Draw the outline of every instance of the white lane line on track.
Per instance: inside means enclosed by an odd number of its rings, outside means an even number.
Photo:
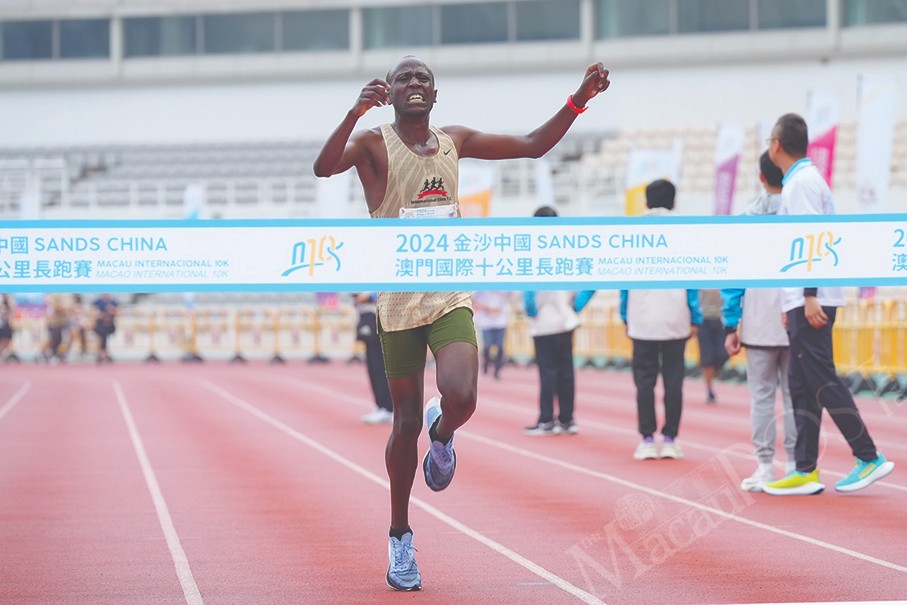
[[[707,407],[691,407],[685,402],[684,407],[684,422],[695,416],[708,416],[710,421],[719,422],[727,426],[733,426],[750,431],[749,413],[750,409],[748,402],[737,408],[720,404]],[[591,386],[585,385],[584,404],[600,411],[610,411],[614,406],[608,403],[614,397],[598,395]],[[868,413],[860,408],[861,416],[870,428],[877,422],[884,424],[899,420],[907,422],[907,418]],[[879,449],[884,451],[895,450],[907,450],[907,443],[879,439],[874,436],[873,440]],[[824,436],[846,446],[847,441],[832,424],[823,425]],[[510,388],[515,384],[508,384],[508,390],[518,390],[530,399],[537,398],[537,388],[535,391],[518,383],[520,388]],[[621,392],[626,394],[626,401],[635,402],[636,393],[634,389]],[[659,399],[664,395],[659,389],[655,394]],[[892,401],[893,406],[900,406],[904,404]],[[742,412],[736,415],[731,410]],[[823,413],[823,418],[828,418],[827,414]],[[777,412],[776,420],[780,418]],[[860,402],[856,401],[859,409]],[[730,406],[740,405],[735,403]],[[780,411],[779,405],[776,412]],[[687,397],[685,390],[685,401]]]
[[[741,524],[777,534],[899,572],[907,574],[907,567],[840,546],[743,517],[684,498],[670,494],[605,473],[560,460],[472,433],[460,430],[456,434],[499,449],[591,477],[604,480],[660,498],[710,513]]]
[[[689,500],[675,496],[607,474],[510,445],[460,429],[457,434],[507,451],[590,476],[608,481],[661,498],[718,515],[724,518],[790,538],[907,574],[907,567],[840,546],[736,515]],[[346,396],[340,397],[318,385],[292,378],[294,382],[304,383],[306,387],[318,391],[322,391],[336,399],[344,399],[351,403],[359,403],[361,399]],[[480,397],[481,403],[509,411],[526,412],[521,407]],[[591,425],[608,431],[637,433],[628,429],[620,429],[601,423],[583,423],[583,426]],[[697,444],[700,449],[715,453],[722,452],[739,455],[735,452],[705,445]],[[903,486],[887,483],[888,487],[905,490]],[[878,486],[885,482],[879,481]],[[691,443],[684,440],[684,444]]]
[[[681,439],[683,447],[691,449],[696,449],[711,453],[723,452],[742,460],[754,461],[754,455],[734,451],[728,452],[727,448],[720,448],[685,439]],[[634,444],[639,438],[639,432],[634,429],[613,426],[605,423],[585,420],[581,423],[583,428],[589,427],[612,433],[630,436],[634,437]],[[525,415],[525,408],[511,404],[480,396],[480,404]],[[907,487],[884,480],[875,482],[874,486],[885,487],[900,491],[907,492]],[[820,469],[821,473],[838,477],[844,477],[845,473],[830,470]],[[783,467],[782,462],[778,461],[774,464],[779,468]],[[750,448],[751,444],[747,442],[743,447]]]
[[[497,542],[463,524],[422,500],[417,498],[411,498],[411,503],[454,529],[475,540],[585,603],[599,605],[606,605],[603,601]],[[342,456],[333,450],[312,439],[249,403],[207,380],[200,380],[201,384],[227,401],[252,415],[363,477],[389,490],[389,482]]]
[[[118,381],[113,381],[113,386],[121,411],[123,415],[160,523],[162,530],[164,534],[187,605],[203,605],[203,600],[189,565],[187,557],[182,547],[166,503],[138,432],[126,398]]]
[[[0,419],[1,419],[18,404],[30,388],[32,382],[28,381],[6,402],[0,410]]]

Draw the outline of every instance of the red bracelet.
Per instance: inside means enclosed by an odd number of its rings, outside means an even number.
[[[567,106],[573,113],[578,115],[584,112],[588,109],[588,105],[581,108],[576,106],[574,103],[572,95],[569,95],[567,99]]]

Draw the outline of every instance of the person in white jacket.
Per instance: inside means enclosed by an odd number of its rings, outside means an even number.
[[[638,460],[661,458],[683,458],[683,452],[676,440],[681,417],[685,368],[685,347],[688,339],[695,336],[697,328],[702,322],[698,289],[644,290],[620,291],[620,315],[633,342],[632,369],[637,391],[638,429],[643,439],[633,456]],[[673,211],[676,192],[674,184],[660,178],[646,187],[647,216],[669,216]],[[654,436],[657,427],[655,409],[655,386],[660,371],[663,380],[665,413],[660,451],[656,446]]]
[[[776,432],[775,404],[777,389],[781,389],[783,405],[784,445],[787,456],[787,473],[795,469],[796,430],[788,379],[790,360],[789,339],[781,320],[781,289],[775,288],[733,289],[721,289],[723,305],[722,312],[725,328],[725,349],[731,357],[747,347],[746,366],[747,383],[751,393],[751,414],[752,440],[758,462],[755,472],[741,482],[741,490],[761,492],[765,483],[775,481],[774,465]],[[764,152],[760,158],[760,180],[765,190],[764,194],[751,202],[743,214],[749,215],[776,215],[781,202],[783,173]]]
[[[763,485],[763,491],[775,496],[819,494],[825,487],[819,480],[818,458],[822,413],[827,410],[850,448],[856,460],[849,474],[835,484],[836,491],[851,492],[865,488],[892,472],[895,465],[878,451],[849,390],[835,369],[832,334],[837,308],[844,305],[843,290],[838,287],[783,288],[782,303],[791,349],[790,387],[797,428],[796,469],[783,478]],[[778,214],[818,215],[818,230],[828,226],[821,216],[835,213],[831,191],[822,175],[806,155],[809,141],[807,123],[798,114],[785,114],[776,122],[769,140],[769,153],[772,160],[784,173],[782,199]],[[808,279],[808,262],[833,262],[835,241],[830,241],[823,249],[805,259],[791,259],[799,274]]]
[[[575,418],[575,375],[573,349],[573,333],[580,324],[579,313],[594,295],[592,290],[579,292],[555,291],[524,292],[525,309],[529,320],[529,329],[533,339],[540,382],[538,419],[535,424],[524,429],[524,434],[535,436],[579,433]],[[535,217],[557,217],[556,211],[549,206],[544,206],[535,211]],[[554,401],[556,397],[558,404],[558,418],[554,418]]]

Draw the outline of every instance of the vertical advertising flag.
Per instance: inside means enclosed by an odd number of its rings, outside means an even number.
[[[889,190],[895,126],[897,97],[894,78],[874,75],[861,77],[860,84],[858,118],[856,141],[856,164],[855,169],[857,200],[860,213],[886,212],[888,207]]]
[[[719,127],[716,139],[716,172],[714,198],[714,215],[727,215],[731,214],[736,185],[737,174],[744,143],[744,127],[734,124],[724,124]]]
[[[41,180],[36,170],[29,169],[26,175],[25,185],[21,193],[19,201],[19,218],[23,220],[38,220],[41,216],[41,199],[42,195]]]
[[[184,190],[183,199],[183,217],[187,219],[201,219],[206,200],[206,188],[204,184],[200,183],[189,183]]]
[[[625,203],[626,215],[633,216],[644,214],[646,210],[645,189],[648,184],[657,179],[668,179],[675,183],[679,180],[682,146],[681,140],[676,140],[671,149],[632,149],[629,153],[627,169],[625,193]]]
[[[808,96],[806,116],[805,115],[810,137],[807,154],[827,182],[831,187],[833,175],[833,168],[836,137],[840,114],[840,98],[834,95],[823,94],[811,91]]]
[[[459,178],[458,193],[460,212],[462,217],[488,217],[491,213],[491,206],[495,176],[495,168],[486,162],[466,159],[459,162]]]

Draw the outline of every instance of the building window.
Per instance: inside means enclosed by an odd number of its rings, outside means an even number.
[[[503,43],[508,41],[508,5],[503,2],[491,2],[487,3],[441,5],[441,44]]]
[[[521,41],[552,40],[578,40],[580,36],[580,0],[537,0],[515,3],[516,15],[516,40]]]
[[[0,60],[37,60],[53,58],[53,21],[11,21],[0,23]]]
[[[844,25],[849,26],[907,22],[907,0],[845,0],[844,13]]]
[[[825,27],[827,23],[826,0],[758,0],[758,29],[766,29]]]
[[[596,37],[600,39],[637,36],[668,35],[671,30],[671,26],[669,0],[598,0],[596,15]]]
[[[396,7],[366,8],[363,12],[363,26],[364,36],[363,45],[365,49],[399,48],[406,47],[431,46],[435,40],[435,12],[433,8],[428,6],[413,6],[411,7]]]
[[[317,11],[310,11],[288,12],[282,14],[282,50],[297,51],[328,50],[348,50],[350,45],[349,20],[349,10],[331,10]]]
[[[193,16],[176,16],[172,17],[156,17],[128,18],[124,20],[124,52],[126,57],[151,56],[171,56],[192,55],[197,53],[197,19]]]
[[[749,0],[677,0],[677,9],[678,33],[699,33],[750,30],[750,11]]]
[[[77,59],[90,58],[108,58],[110,54],[110,19],[85,19],[83,20],[67,20],[59,21],[60,49],[59,57],[66,59],[73,58]]]
[[[253,13],[210,15],[203,16],[203,27],[204,53],[209,54],[222,54],[226,53],[247,54],[274,52],[276,48],[276,13]]]

